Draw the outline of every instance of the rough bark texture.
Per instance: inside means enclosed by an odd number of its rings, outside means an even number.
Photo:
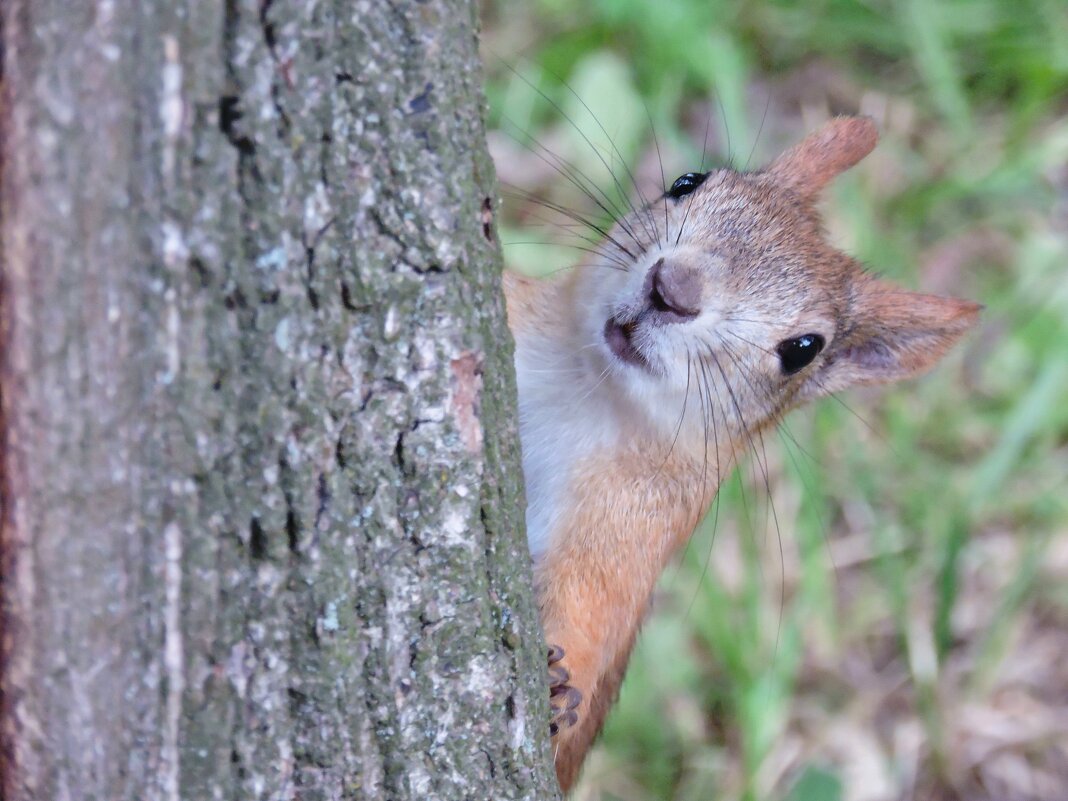
[[[461,798],[552,798],[557,795],[548,752],[544,654],[529,587],[511,361],[492,226],[494,175],[484,147],[473,3],[468,1],[104,0],[2,0],[4,121],[0,223],[0,490],[3,569],[3,788],[8,799]]]

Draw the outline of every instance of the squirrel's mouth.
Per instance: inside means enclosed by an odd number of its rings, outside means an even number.
[[[645,369],[651,368],[645,356],[634,346],[633,338],[638,326],[637,321],[621,323],[612,316],[606,322],[604,329],[604,339],[612,353],[622,361],[628,364]]]

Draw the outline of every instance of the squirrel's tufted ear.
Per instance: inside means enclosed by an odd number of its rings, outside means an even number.
[[[778,157],[767,169],[767,173],[799,195],[807,199],[812,199],[836,176],[854,165],[871,152],[877,143],[878,135],[874,122],[869,117],[839,117],[832,120]]]
[[[911,292],[865,275],[857,287],[849,317],[854,321],[852,327],[842,331],[820,365],[801,390],[801,399],[832,393],[853,385],[887,383],[915,376],[927,371],[976,323],[982,306],[970,301]]]

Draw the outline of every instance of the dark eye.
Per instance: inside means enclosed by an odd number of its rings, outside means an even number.
[[[785,340],[778,345],[776,349],[780,359],[783,372],[787,375],[792,375],[810,364],[822,350],[825,344],[824,338],[817,334],[809,333],[793,339]]]
[[[708,173],[696,173],[690,172],[683,175],[676,179],[666,194],[674,199],[678,199],[691,193],[706,179]]]

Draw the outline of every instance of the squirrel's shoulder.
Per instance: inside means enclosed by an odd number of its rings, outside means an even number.
[[[559,322],[558,317],[568,301],[572,281],[567,280],[567,276],[554,277],[539,279],[526,276],[506,269],[503,274],[503,286],[505,294],[509,326],[515,336],[529,333],[544,332]]]

